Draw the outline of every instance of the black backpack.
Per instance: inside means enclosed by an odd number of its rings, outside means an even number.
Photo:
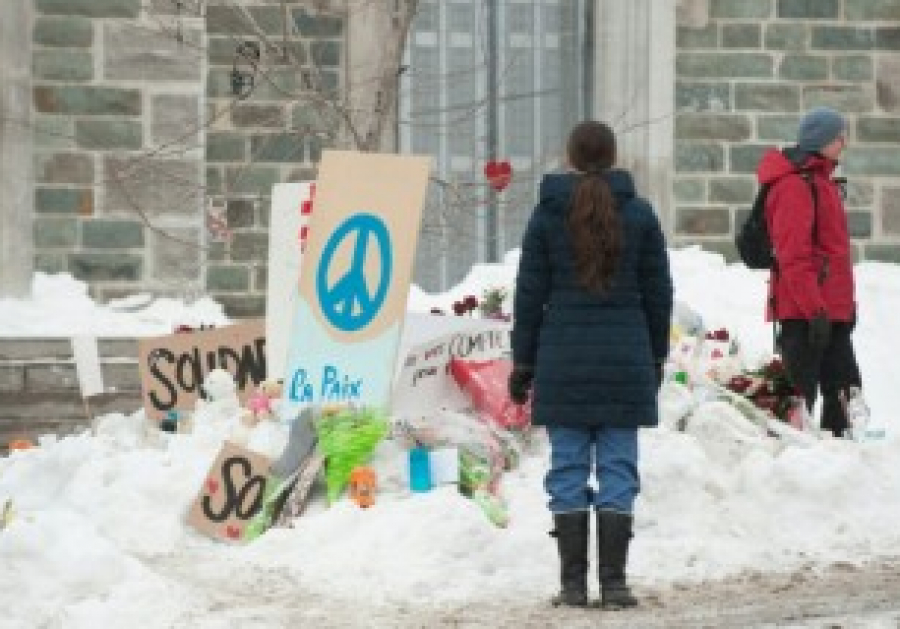
[[[749,215],[743,224],[738,228],[735,238],[735,243],[739,257],[748,268],[755,269],[772,269],[775,264],[775,257],[774,250],[765,219],[765,206],[767,194],[772,185],[768,183],[761,186],[755,198]],[[797,172],[809,185],[813,201],[813,239],[817,240],[817,222],[818,206],[816,189],[810,171],[798,169]]]

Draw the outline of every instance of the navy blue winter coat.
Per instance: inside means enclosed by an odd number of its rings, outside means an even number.
[[[657,387],[654,364],[664,361],[668,353],[673,290],[664,236],[658,219],[649,203],[637,196],[630,173],[613,169],[603,174],[612,191],[623,231],[622,252],[610,289],[602,294],[592,293],[579,285],[566,224],[573,189],[579,174],[549,174],[541,181],[539,199],[524,235],[516,283],[512,340],[513,361],[517,365],[534,367],[532,395],[533,423],[539,425],[609,426],[622,427],[655,426],[658,422]]]

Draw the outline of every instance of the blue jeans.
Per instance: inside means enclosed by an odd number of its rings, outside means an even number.
[[[640,488],[638,469],[638,447],[637,428],[554,426],[546,426],[551,446],[550,468],[545,477],[545,488],[550,497],[549,510],[554,513],[586,510],[592,507],[628,513],[633,512],[633,505]],[[594,492],[588,483],[593,469],[597,470],[598,492]]]

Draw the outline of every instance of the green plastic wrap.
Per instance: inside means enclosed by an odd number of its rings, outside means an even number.
[[[348,483],[352,469],[368,462],[378,443],[389,433],[389,423],[386,417],[375,409],[344,409],[316,417],[315,426],[318,438],[318,448],[326,458],[325,473],[328,503],[332,504],[336,501]]]

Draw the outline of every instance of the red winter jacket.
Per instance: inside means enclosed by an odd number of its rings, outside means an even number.
[[[797,171],[797,167],[780,151],[770,150],[762,158],[757,173],[760,184],[770,183],[765,209],[767,225],[775,250],[776,264],[770,275],[769,296],[766,319],[810,319],[823,309],[831,321],[850,321],[854,318],[855,304],[852,256],[845,212],[839,187],[830,177],[837,163],[818,155],[809,155],[802,164],[802,168],[809,171],[817,192],[816,220],[809,183]],[[816,237],[812,232],[815,223]]]

